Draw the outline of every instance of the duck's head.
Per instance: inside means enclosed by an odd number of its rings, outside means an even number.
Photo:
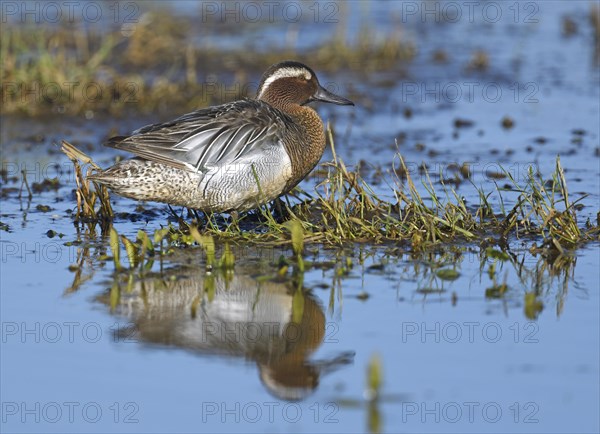
[[[257,93],[257,99],[262,100],[276,107],[284,107],[290,104],[304,105],[314,101],[319,101],[342,105],[355,105],[350,100],[334,94],[321,86],[313,70],[309,67],[299,62],[293,61],[284,61],[271,66],[264,74],[261,80]]]

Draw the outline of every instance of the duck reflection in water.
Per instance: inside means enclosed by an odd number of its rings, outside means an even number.
[[[129,338],[142,342],[189,350],[198,354],[240,357],[256,362],[261,380],[269,392],[278,398],[286,400],[301,400],[317,388],[321,375],[353,361],[353,352],[344,352],[328,360],[314,361],[309,358],[323,343],[326,330],[325,314],[317,298],[301,288],[295,289],[290,281],[258,281],[250,276],[237,273],[229,275],[205,275],[197,271],[178,270],[171,275],[180,276],[175,280],[169,280],[169,275],[137,281],[128,287],[119,288],[120,298],[113,312],[126,316],[132,323],[130,328],[121,331],[121,340]],[[102,296],[104,303],[110,304],[110,294]]]

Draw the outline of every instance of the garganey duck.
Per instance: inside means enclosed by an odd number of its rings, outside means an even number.
[[[326,143],[323,123],[316,111],[306,104],[319,101],[342,105],[354,105],[351,101],[330,92],[321,86],[313,70],[304,64],[293,61],[284,61],[270,67],[262,77],[256,99],[246,99],[194,111],[168,122],[142,127],[129,136],[119,136],[108,139],[107,146],[133,153],[137,158],[124,160],[105,170],[89,176],[91,180],[105,185],[117,194],[139,200],[161,202],[211,212],[248,211],[291,191],[316,166],[323,154]]]

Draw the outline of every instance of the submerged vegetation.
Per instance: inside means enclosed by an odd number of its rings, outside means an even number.
[[[199,296],[207,292],[210,299],[215,283],[220,282],[226,285],[236,276],[243,276],[259,285],[263,282],[275,282],[286,285],[292,295],[304,288],[304,273],[317,271],[323,275],[317,288],[329,291],[328,311],[332,313],[341,307],[343,280],[355,279],[358,275],[388,273],[394,277],[390,290],[404,280],[417,282],[413,290],[414,301],[443,298],[454,304],[459,303],[462,293],[447,289],[453,281],[467,277],[462,268],[469,269],[472,256],[479,265],[479,280],[485,289],[482,293],[486,300],[521,306],[526,319],[534,320],[550,304],[555,304],[556,314],[560,316],[574,276],[576,258],[571,254],[539,255],[534,251],[523,249],[505,251],[491,247],[475,249],[466,245],[452,244],[417,252],[390,245],[351,244],[342,248],[331,249],[315,246],[304,249],[302,255],[297,254],[304,244],[296,238],[292,230],[289,234],[291,250],[285,245],[256,245],[252,248],[234,241],[217,242],[213,235],[202,233],[192,226],[189,234],[184,234],[170,225],[155,231],[151,236],[140,229],[135,237],[129,238],[110,228],[107,243],[82,242],[77,249],[77,256],[70,270],[74,273],[73,282],[66,292],[76,291],[91,278],[97,268],[86,265],[92,262],[114,262],[113,283],[110,288],[110,308],[116,309],[124,294],[131,294],[135,286],[148,284],[166,291],[176,290],[182,279],[194,279],[202,289]],[[354,296],[361,301],[370,298],[372,289],[366,288]]]
[[[541,247],[533,244],[533,251],[550,255],[563,255],[569,250],[584,242],[598,239],[600,233],[597,225],[588,221],[584,227],[577,222],[576,202],[570,200],[560,158],[556,159],[556,169],[550,181],[544,181],[540,174],[529,171],[525,185],[521,185],[506,171],[506,175],[513,183],[518,197],[513,207],[496,214],[488,200],[489,193],[479,190],[480,203],[476,206],[468,206],[452,187],[443,184],[444,197],[437,193],[426,170],[424,186],[430,197],[422,197],[400,154],[396,154],[400,163],[394,169],[388,182],[392,201],[380,198],[361,176],[358,170],[350,171],[335,153],[332,135],[328,134],[335,161],[323,165],[326,175],[316,186],[313,196],[297,189],[292,193],[297,197],[308,197],[294,204],[277,200],[273,207],[265,206],[238,217],[210,214],[202,216],[195,210],[188,210],[188,218],[174,214],[176,226],[170,224],[153,235],[156,242],[166,239],[170,246],[198,244],[205,246],[212,245],[210,256],[214,258],[214,239],[227,243],[252,243],[263,246],[291,244],[298,259],[298,266],[303,267],[302,258],[303,244],[318,243],[326,245],[340,245],[350,242],[366,242],[373,244],[400,242],[418,252],[433,248],[441,242],[481,242],[485,245],[507,248],[509,237],[526,238],[534,241],[542,239]],[[107,232],[114,215],[107,190],[99,185],[93,190],[80,163],[87,165],[89,171],[97,167],[90,158],[64,141],[63,150],[74,163],[77,182],[77,210],[74,218],[93,230],[98,223]],[[137,245],[127,242],[128,252],[151,251],[146,247],[148,236],[138,236]],[[143,262],[143,258],[134,259],[130,257],[131,264]],[[503,205],[502,192],[498,189]]]
[[[255,246],[259,252],[272,251],[265,265],[253,268],[257,281],[289,281],[296,298],[301,296],[305,271],[318,269],[333,270],[329,307],[330,313],[341,299],[341,279],[351,275],[354,267],[366,267],[363,254],[355,255],[357,243],[394,250],[390,257],[406,254],[418,259],[406,273],[420,277],[416,293],[423,297],[440,296],[446,292],[445,285],[461,277],[460,264],[468,246],[479,245],[480,274],[490,280],[484,292],[486,299],[506,301],[513,300],[522,305],[525,317],[534,321],[544,308],[544,299],[558,279],[560,288],[556,310],[561,314],[575,258],[569,251],[585,241],[598,240],[600,232],[597,225],[587,222],[582,227],[578,224],[575,203],[570,200],[559,158],[551,180],[544,182],[539,174],[529,171],[527,182],[522,186],[507,173],[518,196],[512,208],[494,213],[488,200],[489,194],[479,190],[480,204],[469,207],[455,190],[444,185],[444,198],[437,195],[427,171],[424,176],[429,197],[421,196],[400,155],[399,163],[388,181],[394,201],[385,200],[377,196],[357,170],[349,171],[333,150],[334,161],[323,165],[327,176],[317,185],[313,196],[296,191],[295,197],[309,197],[292,205],[289,200],[245,214],[237,219],[222,215],[199,215],[195,210],[188,210],[187,216],[174,214],[167,225],[149,234],[141,228],[133,240],[119,233],[111,223],[114,217],[108,193],[101,187],[96,193],[85,176],[96,167],[91,159],[64,141],[63,150],[74,163],[77,183],[77,210],[73,215],[76,222],[94,233],[98,224],[108,237],[115,274],[109,297],[111,310],[117,309],[123,293],[129,294],[135,282],[150,280],[169,288],[169,277],[176,286],[179,272],[164,270],[163,260],[183,257],[192,271],[201,256],[206,271],[204,284],[209,298],[216,279],[230,279],[239,258],[242,274],[248,266],[248,246]],[[532,242],[525,255],[539,256],[537,267],[525,267],[523,254],[515,254],[509,247],[509,239],[526,239]],[[82,275],[83,263],[90,254],[90,248],[83,248],[78,263],[74,265],[75,277],[70,291],[76,290],[87,278]],[[336,257],[335,261],[322,261],[313,257],[315,250],[306,248],[307,244],[318,244],[316,253],[333,246]],[[507,283],[508,267],[513,267],[525,291],[515,291],[515,282]],[[384,270],[385,264],[369,265],[368,270]],[[365,301],[370,294],[363,292],[356,297]],[[457,294],[452,292],[451,303],[457,303]],[[160,274],[153,271],[156,263],[160,264]],[[293,255],[287,256],[286,251],[291,247]],[[346,246],[353,252],[345,255]],[[334,150],[331,133],[328,138]],[[200,246],[200,256],[195,245]]]
[[[405,254],[418,259],[406,273],[420,278],[416,293],[424,298],[444,295],[446,283],[461,278],[460,263],[465,252],[478,244],[481,277],[487,275],[486,299],[515,302],[522,306],[525,317],[534,321],[545,307],[545,297],[558,282],[557,315],[561,313],[575,261],[572,250],[583,243],[600,239],[598,223],[578,224],[576,209],[577,202],[570,199],[560,159],[556,159],[556,169],[549,180],[544,181],[540,174],[530,171],[523,186],[506,171],[505,175],[514,185],[510,192],[517,194],[514,207],[503,209],[508,200],[501,199],[502,211],[494,212],[488,199],[490,194],[479,189],[480,204],[469,207],[453,188],[443,184],[443,196],[437,194],[427,170],[424,175],[427,198],[421,195],[400,154],[388,181],[391,201],[379,197],[361,176],[359,169],[350,171],[336,155],[332,135],[328,136],[335,160],[319,169],[326,175],[316,186],[313,195],[294,190],[295,201],[280,201],[235,218],[227,215],[200,215],[195,209],[173,215],[168,224],[149,234],[140,228],[134,240],[119,234],[112,223],[114,217],[108,193],[100,186],[96,193],[85,176],[96,167],[91,159],[64,141],[63,150],[74,163],[77,182],[77,210],[73,215],[76,222],[93,233],[98,224],[108,237],[115,270],[115,282],[110,290],[110,308],[116,309],[123,293],[130,293],[132,286],[150,279],[169,289],[168,275],[176,286],[177,270],[164,271],[163,263],[167,258],[185,256],[190,268],[200,257],[206,271],[204,284],[209,298],[216,279],[230,280],[237,260],[241,262],[241,273],[249,266],[245,249],[253,245],[260,251],[271,250],[271,256],[260,269],[265,274],[254,277],[259,281],[289,281],[296,298],[301,297],[305,271],[320,269],[333,271],[333,281],[330,287],[329,312],[341,301],[341,279],[351,275],[354,267],[365,267],[365,258],[355,252],[357,244],[392,249],[391,257]],[[335,246],[336,261],[322,261],[312,258],[313,253]],[[81,274],[86,253],[74,268],[76,275],[71,290],[75,290],[86,279]],[[511,250],[510,242],[516,239],[530,241],[530,247],[518,255]],[[508,267],[514,267],[520,283],[507,283]],[[524,255],[539,257],[536,267],[524,266]],[[385,264],[369,265],[368,270],[384,270]],[[370,295],[363,291],[356,297],[365,301]],[[160,274],[152,272],[157,261],[160,265]],[[450,301],[455,305],[458,295],[453,291]],[[309,244],[317,244],[316,250],[305,248]],[[236,249],[242,249],[241,259],[236,257]],[[120,255],[123,249],[126,255],[127,265]],[[346,246],[353,252],[345,255]],[[291,248],[293,256],[284,253]],[[515,291],[517,285],[526,291]],[[196,244],[202,253],[198,256]]]

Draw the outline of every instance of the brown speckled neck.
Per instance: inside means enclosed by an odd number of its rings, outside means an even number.
[[[296,105],[285,111],[294,121],[299,126],[300,134],[291,135],[286,139],[284,139],[284,146],[290,158],[292,166],[292,177],[288,182],[286,186],[286,191],[290,190],[306,177],[319,162],[324,152],[326,143],[323,123],[316,111],[309,107]]]
[[[308,175],[313,168],[317,165],[324,151],[326,142],[323,123],[316,111],[310,107],[303,105],[315,91],[317,86],[316,80],[307,82],[294,78],[286,78],[275,81],[260,98],[273,107],[280,110],[292,118],[295,125],[290,125],[284,136],[284,146],[290,158],[292,167],[292,176],[286,185],[285,192],[289,191]]]

